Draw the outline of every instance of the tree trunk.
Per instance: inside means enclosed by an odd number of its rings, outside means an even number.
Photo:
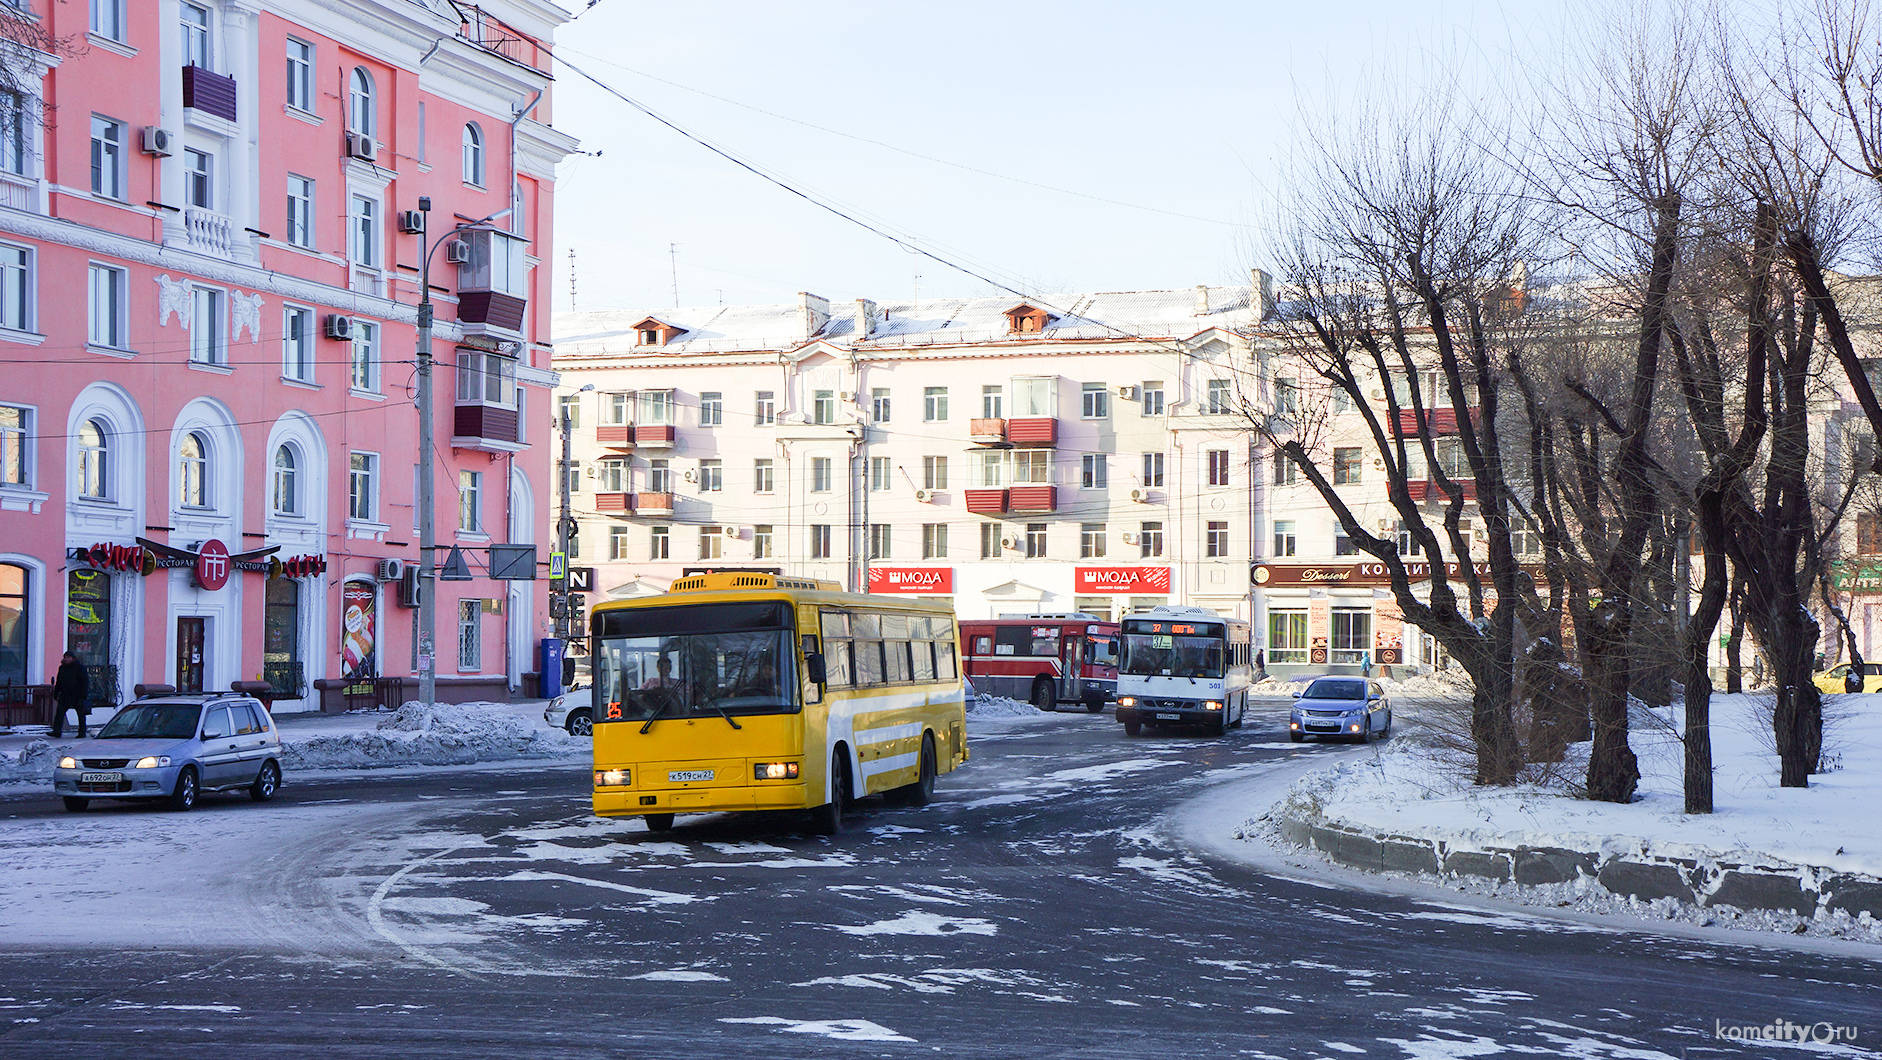
[[[1586,779],[1587,794],[1590,799],[1621,803],[1631,802],[1640,778],[1637,760],[1628,743],[1629,609],[1604,600],[1582,626],[1585,631],[1583,642],[1584,678],[1588,684],[1593,739]]]

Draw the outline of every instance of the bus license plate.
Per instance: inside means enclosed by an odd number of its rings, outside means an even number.
[[[711,781],[714,777],[714,770],[679,770],[669,772],[669,782]]]
[[[1159,720],[1181,720],[1181,715],[1173,713],[1159,713],[1154,716]]]
[[[86,772],[80,774],[79,782],[87,784],[115,784],[123,781],[123,774],[115,772]]]

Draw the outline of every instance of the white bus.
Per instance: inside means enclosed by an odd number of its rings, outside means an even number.
[[[1200,608],[1162,606],[1128,615],[1121,621],[1116,717],[1129,737],[1139,735],[1143,726],[1200,725],[1218,736],[1243,723],[1252,675],[1252,653],[1249,623]]]

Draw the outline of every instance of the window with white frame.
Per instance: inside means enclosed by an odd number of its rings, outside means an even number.
[[[762,494],[769,494],[775,492],[775,469],[773,459],[767,458],[754,460],[754,492]]]
[[[119,200],[126,199],[126,125],[122,122],[93,114],[91,121],[91,190],[93,194]]]
[[[1016,417],[1051,417],[1056,415],[1055,385],[1056,377],[1021,377],[1013,379],[1011,388],[1012,410],[1011,414]]]
[[[125,0],[90,0],[90,32],[100,37],[119,42],[126,41],[126,20]]]
[[[227,360],[226,347],[226,316],[224,308],[224,291],[195,285],[190,292],[191,327],[190,336],[190,359],[193,363],[207,365],[225,365]]]
[[[1402,520],[1394,520],[1392,536],[1396,546],[1398,554],[1402,556],[1411,556],[1418,555],[1421,551],[1418,539],[1409,526]]]
[[[0,244],[0,327],[24,332],[31,331],[34,323],[34,287],[33,274],[34,254],[29,248],[10,244]]]
[[[669,526],[661,525],[650,528],[650,537],[649,558],[655,560],[665,560],[670,558],[671,530]]]
[[[1164,553],[1164,524],[1160,521],[1148,521],[1140,524],[1139,541],[1141,559],[1161,557]]]
[[[28,489],[32,487],[33,462],[29,455],[29,443],[33,436],[33,409],[15,405],[0,405],[0,488]]]
[[[481,533],[483,529],[483,473],[460,469],[458,479],[458,530],[467,533]]]
[[[1290,415],[1297,413],[1299,402],[1297,377],[1285,376],[1276,378],[1273,385],[1274,401],[1274,409],[1277,414]]]
[[[214,180],[214,157],[207,152],[186,148],[183,153],[184,185],[184,199],[187,206],[207,210],[215,209]]]
[[[76,491],[79,497],[90,500],[109,500],[112,492],[111,474],[115,471],[110,456],[112,438],[109,427],[103,420],[90,419],[83,424],[78,433],[74,471],[76,476]]]
[[[572,495],[583,491],[582,478],[582,465],[580,460],[571,459],[565,462],[558,461],[561,465],[562,477],[561,489],[568,494]]]
[[[0,171],[18,176],[28,176],[32,166],[32,146],[28,138],[28,113],[38,113],[38,100],[18,92],[0,90]]]
[[[832,555],[832,527],[827,524],[814,524],[808,527],[809,535],[809,553],[811,559],[829,559]]]
[[[211,62],[211,17],[208,9],[198,4],[183,2],[179,6],[183,65],[209,70],[213,68]]]
[[[991,488],[1005,487],[1008,469],[1007,460],[1004,451],[990,450],[979,454],[979,485]]]
[[[714,493],[723,491],[723,468],[722,461],[718,459],[705,459],[700,461],[698,474],[700,493]]]
[[[869,457],[869,489],[873,492],[881,492],[889,490],[892,484],[892,465],[889,457]]]
[[[1051,465],[1053,450],[1037,450],[1019,451],[1011,451],[1011,482],[1015,485],[1042,485],[1051,483]]]
[[[1100,382],[1086,382],[1081,385],[1081,419],[1101,419],[1108,418],[1110,393],[1108,384]]]
[[[1355,541],[1348,534],[1343,525],[1336,523],[1333,528],[1334,552],[1336,556],[1355,556],[1360,553]]]
[[[869,559],[891,559],[892,538],[891,524],[873,523],[868,527]]]
[[[370,393],[379,393],[380,380],[378,338],[378,329],[376,324],[355,320],[353,327],[354,335],[350,348],[350,387],[355,390]]]
[[[814,493],[831,492],[833,487],[833,462],[831,457],[812,457],[811,462],[811,480],[810,491]]]
[[[557,400],[557,424],[566,426],[572,429],[581,426],[581,400],[579,394],[560,395]]]
[[[700,397],[700,426],[719,426],[723,424],[723,392],[701,392]]]
[[[185,434],[179,445],[177,466],[178,502],[183,507],[203,509],[211,507],[209,463],[210,454],[208,441],[201,432],[192,431]]]
[[[1334,447],[1333,452],[1333,480],[1335,484],[1356,484],[1362,481],[1363,453],[1361,447]]]
[[[1086,454],[1081,457],[1081,488],[1090,489],[1108,488],[1108,458],[1103,454]]]
[[[1144,381],[1140,387],[1141,415],[1146,416],[1161,416],[1165,410],[1164,385],[1162,381]]]
[[[666,457],[648,460],[648,492],[658,494],[670,494],[672,490],[672,475],[670,462]]]
[[[1229,556],[1229,523],[1224,520],[1212,520],[1207,523],[1205,539],[1205,553],[1207,557],[1220,558]]]
[[[1306,664],[1309,660],[1308,627],[1308,612],[1274,610],[1269,613],[1268,659],[1269,663],[1290,664]]]
[[[1211,449],[1206,451],[1208,486],[1226,486],[1230,484],[1229,451],[1225,449]]]
[[[597,488],[599,492],[617,493],[626,491],[628,479],[628,461],[620,458],[611,458],[598,461]]]
[[[624,425],[630,422],[629,415],[631,394],[627,392],[611,392],[600,395],[600,422],[605,425]]]
[[[312,384],[315,378],[314,369],[314,312],[311,308],[288,305],[283,308],[283,326],[282,371],[285,379]]]
[[[1080,533],[1080,558],[1087,559],[1102,558],[1106,557],[1106,523],[1082,523]]]
[[[94,346],[112,349],[123,349],[127,347],[127,303],[128,275],[125,269],[92,262],[88,267],[88,342]]]
[[[1002,524],[995,522],[980,523],[979,538],[979,559],[1001,559],[1004,547],[1004,528]]]
[[[925,387],[923,395],[924,404],[923,411],[924,422],[939,422],[948,420],[948,387]]]
[[[301,514],[300,483],[300,462],[294,446],[283,444],[276,448],[273,459],[271,477],[271,503],[273,512],[278,515],[294,516]]]
[[[722,544],[725,539],[720,526],[701,526],[699,530],[699,559],[704,560],[718,559],[722,557]]]
[[[485,150],[484,137],[480,127],[474,122],[465,124],[462,135],[462,181],[481,188],[485,183]]]
[[[1336,664],[1360,664],[1368,661],[1372,647],[1372,616],[1370,610],[1337,608],[1331,610],[1331,637],[1329,662]]]
[[[776,412],[775,391],[756,391],[755,396],[755,423],[761,426],[774,424],[776,419]]]
[[[373,137],[376,132],[376,110],[373,77],[364,67],[355,67],[351,73],[349,80],[349,98],[348,121],[350,130],[368,137]]]
[[[1276,520],[1273,525],[1273,556],[1278,557],[1291,557],[1297,554],[1298,541],[1297,524],[1294,520]]]
[[[871,417],[873,423],[886,423],[890,421],[891,409],[890,389],[886,388],[873,388],[871,392]]]
[[[315,46],[311,43],[289,36],[286,41],[286,105],[301,111],[310,113],[314,111],[313,76],[315,57]]]
[[[925,489],[934,490],[946,489],[948,484],[948,458],[944,456],[923,456],[923,481]]]
[[[287,210],[286,237],[288,242],[295,246],[310,249],[315,247],[314,209],[315,205],[315,183],[313,179],[290,174],[287,181]]]
[[[982,418],[991,419],[1004,419],[1004,407],[1005,387],[998,385],[982,385]]]
[[[1292,485],[1298,482],[1298,466],[1295,462],[1286,452],[1277,449],[1273,455],[1273,485]]]
[[[354,265],[367,269],[378,269],[380,260],[379,205],[377,200],[367,196],[355,194],[350,197],[349,226],[349,245],[350,259]]]
[[[835,423],[836,407],[836,400],[833,390],[817,390],[813,392],[812,409],[812,423],[820,425],[828,425]]]
[[[376,522],[378,513],[378,487],[379,455],[372,453],[354,451],[349,456],[348,498],[348,518],[359,521]]]
[[[1225,415],[1234,412],[1230,379],[1211,379],[1207,381],[1204,409],[1204,414],[1217,415]]]
[[[948,556],[947,524],[922,524],[922,556],[923,560],[944,559]]]
[[[774,554],[774,524],[756,524],[753,530],[753,559],[771,558]]]
[[[1047,554],[1047,523],[1028,523],[1025,529],[1025,554],[1027,558],[1044,558]]]
[[[613,561],[629,560],[630,534],[630,526],[612,525],[609,529],[609,547],[608,558]]]
[[[517,359],[506,355],[460,347],[457,356],[457,387],[456,400],[458,404],[481,404],[504,408],[516,408],[518,399],[518,390],[516,382]]]
[[[673,408],[673,392],[669,389],[639,391],[636,396],[635,422],[639,425],[654,426],[662,426],[674,423]]]
[[[481,662],[481,625],[482,599],[463,599],[458,601],[458,669],[473,671],[479,669]]]
[[[1162,487],[1165,483],[1165,454],[1158,452],[1142,454],[1142,484],[1147,487]]]

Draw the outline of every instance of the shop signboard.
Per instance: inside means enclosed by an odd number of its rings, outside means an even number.
[[[1107,593],[1122,594],[1168,594],[1171,590],[1171,567],[1116,566],[1112,567],[1075,567],[1075,586],[1077,592],[1091,594]]]
[[[343,636],[343,669],[346,679],[369,678],[376,675],[376,595],[374,585],[364,581],[346,581],[342,590]]]
[[[951,594],[953,590],[951,567],[894,567],[870,566],[868,573],[868,592],[880,594]]]

